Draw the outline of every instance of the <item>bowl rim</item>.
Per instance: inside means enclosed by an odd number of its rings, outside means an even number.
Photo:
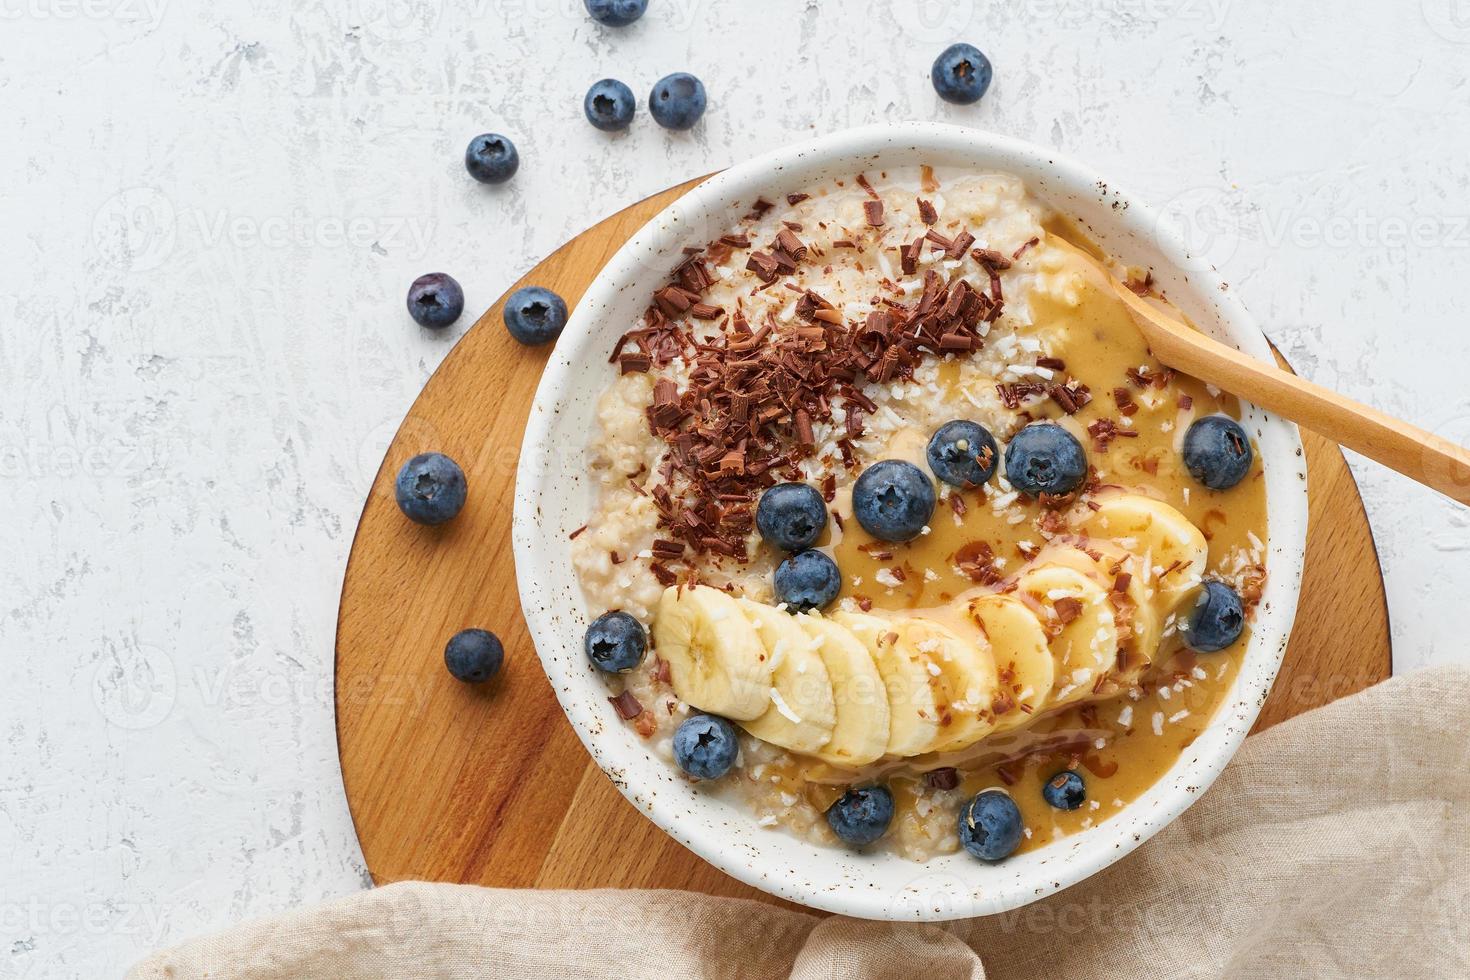
[[[548,571],[543,549],[566,547],[565,537],[539,526],[538,483],[550,472],[545,463],[561,397],[577,380],[572,353],[598,329],[596,313],[614,303],[624,289],[652,286],[645,254],[664,254],[676,244],[690,244],[691,216],[716,214],[724,206],[780,183],[782,171],[797,165],[865,159],[869,168],[887,150],[1001,157],[1048,172],[1059,188],[1112,200],[1111,216],[1120,234],[1147,235],[1200,303],[1209,304],[1231,343],[1257,358],[1270,359],[1270,348],[1251,316],[1217,273],[1154,211],[1101,175],[1060,153],[1004,135],[940,123],[921,122],[876,125],[841,131],[767,152],[708,177],[647,222],[604,265],[574,310],[541,379],[527,423],[516,475],[513,545],[522,610],[538,654],[565,715],[594,760],[626,798],[669,835],[721,870],[756,889],[814,908],[869,919],[932,921],[999,913],[1022,906],[1085,879],[1121,859],[1177,817],[1204,792],[1233,757],[1265,702],[1284,654],[1298,599],[1307,520],[1306,467],[1296,426],[1242,402],[1261,434],[1269,427],[1281,447],[1268,462],[1272,468],[1297,470],[1301,492],[1273,492],[1291,474],[1267,472],[1270,572],[1249,645],[1226,699],[1197,740],[1211,750],[1179,759],[1151,788],[1105,821],[1033,853],[1044,855],[1059,848],[1061,865],[1038,862],[1039,872],[958,904],[910,902],[868,881],[813,882],[760,863],[748,844],[732,843],[691,816],[691,801],[667,792],[643,792],[629,776],[636,758],[620,751],[621,740],[607,738],[604,698],[579,698],[576,689],[592,676],[555,655],[569,644],[542,592]],[[884,854],[907,865],[914,885],[940,857],[923,864]],[[1076,842],[1096,842],[1080,855]]]

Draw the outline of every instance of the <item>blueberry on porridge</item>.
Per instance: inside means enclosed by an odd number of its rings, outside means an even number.
[[[826,504],[819,491],[808,485],[800,483],[783,483],[770,488],[761,494],[756,511],[756,526],[766,542],[780,550],[795,552],[809,548],[817,543],[827,524]]]
[[[734,726],[724,719],[710,715],[699,715],[685,720],[674,733],[672,744],[673,755],[680,768],[696,779],[715,780],[725,775],[735,763],[739,749],[738,739]]]
[[[1049,805],[1061,810],[1075,810],[1082,806],[1086,799],[1086,792],[1084,780],[1076,771],[1064,770],[1053,775],[1043,786],[1043,797]]]
[[[1018,849],[1024,834],[1023,816],[1013,798],[1001,789],[987,789],[978,794],[960,809],[957,825],[957,836],[964,849],[974,857],[991,862],[1003,860]]]
[[[1238,422],[1225,416],[1211,415],[1194,421],[1186,434],[1182,451],[1186,468],[1195,479],[1211,489],[1226,490],[1240,482],[1250,470],[1254,455],[1248,437]]]
[[[1205,582],[1186,622],[1181,624],[1186,643],[1197,652],[1212,653],[1222,650],[1234,644],[1241,634],[1245,620],[1240,597],[1226,584],[1216,581]]]
[[[977,423],[964,420],[954,420],[940,427],[928,443],[926,454],[930,469],[938,480],[962,489],[973,489],[988,482],[995,471],[999,453],[995,440],[988,430]]]
[[[605,613],[597,618],[588,629],[584,639],[584,651],[592,664],[602,671],[612,673],[629,671],[641,662],[645,654],[647,642],[646,632],[642,624],[632,616],[620,610]]]
[[[659,755],[775,832],[922,860],[961,851],[991,862],[1104,822],[1155,784],[1211,721],[1237,675],[1264,582],[1267,529],[1263,474],[1235,399],[1155,361],[1105,276],[1059,241],[1094,255],[1149,303],[1168,304],[1148,272],[1113,262],[1015,176],[922,169],[847,176],[757,199],[713,241],[693,244],[616,343],[587,456],[594,485],[588,519],[569,546],[592,615],[614,609],[637,653],[609,639],[602,675],[617,713]]]
[[[880,785],[850,789],[827,809],[826,818],[833,832],[842,842],[857,846],[871,844],[883,836],[893,819],[894,805],[892,794]]]
[[[825,553],[815,550],[805,550],[787,558],[776,568],[773,579],[775,598],[789,612],[805,612],[827,608],[837,597],[842,585],[841,575],[835,562]]]
[[[1024,427],[1012,437],[1005,454],[1005,469],[1007,478],[1016,489],[1032,497],[1047,496],[1062,497],[1077,490],[1087,478],[1088,466],[1085,452],[1078,438],[1057,423],[1037,422]]]
[[[853,486],[852,503],[854,516],[868,533],[882,540],[892,542],[908,542],[923,533],[936,506],[935,490],[931,481],[916,464],[903,460],[889,459],[877,463],[865,470]]]

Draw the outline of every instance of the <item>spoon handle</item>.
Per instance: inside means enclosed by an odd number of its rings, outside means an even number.
[[[1147,310],[1148,339],[1155,355],[1166,365],[1194,376],[1293,421],[1460,502],[1470,505],[1470,452],[1450,441],[1302,378],[1263,363],[1185,326],[1168,322],[1163,315],[1142,303],[1129,305],[1143,318],[1138,306]]]

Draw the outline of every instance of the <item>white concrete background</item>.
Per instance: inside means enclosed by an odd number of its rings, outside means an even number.
[[[590,23],[575,0],[221,0],[0,0],[0,471],[9,518],[0,524],[0,732],[0,976],[113,976],[145,950],[238,920],[344,894],[368,883],[338,779],[330,679],[337,594],[361,500],[393,430],[453,340],[416,329],[402,309],[405,286],[421,271],[449,270],[466,286],[470,323],[512,280],[583,226],[666,185],[812,134],[883,120],[944,119],[1015,135],[1074,154],[1186,223],[1302,373],[1465,442],[1470,440],[1465,284],[1470,278],[1470,6],[1461,0],[1280,4],[1259,0],[957,0],[953,2],[654,0],[644,22],[619,32]],[[1466,659],[1461,616],[1470,569],[1470,512],[1356,459],[1388,578],[1398,669]],[[622,77],[643,97],[659,75],[683,68],[706,79],[712,110],[692,135],[666,135],[643,113],[630,134],[608,138],[582,122],[581,95],[598,76]],[[996,63],[996,83],[978,108],[941,104],[926,78],[934,54],[958,37],[978,43]],[[503,190],[476,186],[460,168],[464,143],[485,129],[512,135],[524,156],[520,176]]]

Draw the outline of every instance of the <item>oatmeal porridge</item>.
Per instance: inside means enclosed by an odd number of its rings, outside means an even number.
[[[1098,262],[1151,302],[1165,303],[1146,274],[1114,264],[1012,175],[939,173],[927,168],[834,180],[772,202],[762,199],[719,239],[693,250],[615,346],[588,456],[596,485],[589,519],[570,541],[579,581],[596,620],[586,646],[620,715],[669,762],[749,808],[755,821],[821,842],[892,850],[916,861],[962,848],[991,861],[1103,822],[1155,783],[1208,724],[1235,677],[1265,579],[1266,506],[1263,474],[1232,398],[1154,361]]]

